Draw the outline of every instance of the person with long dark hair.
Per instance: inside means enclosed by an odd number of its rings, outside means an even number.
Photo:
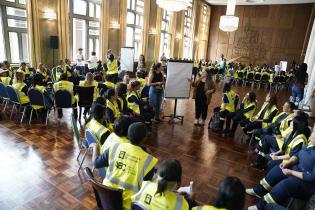
[[[174,191],[176,191],[180,186],[181,184],[182,173],[182,169],[181,165],[179,161],[174,159],[170,159],[163,161],[158,169],[157,175],[155,181],[147,181],[143,182],[140,191],[132,197],[132,201],[139,202],[148,208],[148,210],[163,209],[168,209],[187,210],[189,209],[189,205],[185,198]],[[148,198],[150,198],[150,202],[148,202]]]
[[[226,178],[222,180],[220,184],[219,191],[213,204],[209,205],[195,207],[191,210],[224,210],[222,209],[231,210],[241,210],[244,208],[245,200],[245,188],[241,181],[236,177],[226,177]]]
[[[254,129],[264,128],[268,126],[276,115],[278,111],[277,104],[277,99],[275,94],[268,93],[266,97],[266,99],[257,115],[251,118],[240,121],[240,125],[243,129],[244,133],[247,135],[249,135],[249,139],[251,139],[253,132]]]
[[[282,204],[291,197],[300,199],[307,200],[313,195],[315,194],[315,134],[314,131],[310,139],[310,143],[306,146],[302,148],[299,152],[295,154],[287,161],[273,167],[261,181],[253,188],[246,189],[246,193],[250,195],[255,196],[261,198],[259,203],[257,205],[247,208],[250,210],[264,210],[267,204]]]
[[[153,64],[149,75],[148,84],[150,86],[149,95],[149,103],[152,108],[153,106],[153,109],[155,113],[155,120],[158,121],[162,121],[160,118],[160,110],[162,101],[163,93],[163,85],[165,84],[164,77],[162,71],[163,71],[163,67],[161,63],[156,63],[158,64]]]
[[[208,106],[211,102],[212,94],[216,91],[216,87],[214,81],[213,83],[212,76],[206,71],[203,72],[198,74],[198,78],[192,81],[190,79],[193,89],[193,99],[195,99],[195,120],[194,125],[199,125],[203,126],[207,117],[208,110]]]
[[[306,63],[302,63],[297,70],[295,74],[294,83],[292,87],[292,93],[291,91],[292,98],[292,102],[298,102],[302,101],[304,94],[304,89],[308,79],[307,69],[307,65]]]
[[[111,88],[106,91],[105,98],[107,99],[106,102],[106,116],[108,120],[108,121],[111,125],[113,128],[114,121],[120,117],[120,112],[117,103],[117,93],[115,89],[114,89]]]

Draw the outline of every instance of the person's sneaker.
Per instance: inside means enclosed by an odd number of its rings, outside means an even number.
[[[199,120],[195,120],[194,123],[195,126],[198,126],[199,124]]]
[[[254,192],[253,188],[248,188],[247,190],[246,188],[246,193],[252,196],[254,196],[260,198],[262,198]]]
[[[258,210],[257,206],[255,205],[253,206],[248,207],[248,210]]]

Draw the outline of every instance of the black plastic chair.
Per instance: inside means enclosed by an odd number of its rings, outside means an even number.
[[[122,196],[123,190],[108,187],[102,184],[93,177],[92,171],[88,168],[84,168],[84,173],[86,177],[91,184],[96,197],[97,205],[100,209],[107,210],[122,210],[122,206],[123,201]]]
[[[10,119],[11,121],[14,111],[20,111],[16,107],[23,108],[23,111],[21,119],[20,123],[21,122],[22,124],[25,115],[26,109],[28,105],[22,105],[20,102],[19,94],[17,90],[11,86],[7,86],[6,88],[10,101],[13,105],[10,116]]]
[[[31,88],[28,92],[28,96],[30,101],[31,108],[31,112],[29,122],[29,124],[31,124],[33,112],[35,110],[37,114],[37,110],[32,106],[42,106],[47,110],[46,112],[45,125],[49,124],[48,123],[48,118],[50,110],[50,109],[47,105],[44,94],[39,90],[35,88]],[[38,117],[38,114],[37,115]]]
[[[141,203],[137,201],[133,202],[132,202],[131,206],[131,210],[149,210],[146,206]]]
[[[56,110],[66,108],[73,108],[72,105],[72,95],[69,91],[61,89],[62,90],[57,90],[54,95],[55,97],[55,104],[54,102],[55,108]]]
[[[94,86],[88,87],[83,87],[79,86],[78,88],[77,86],[77,91],[79,99],[78,103],[79,109],[79,120],[80,122],[82,111],[82,107],[89,109],[91,106],[93,102],[94,90],[95,87]]]
[[[6,86],[2,83],[0,81],[0,96],[3,100],[4,108],[3,107],[3,112],[4,112],[10,99],[9,98],[6,88]]]
[[[252,83],[254,80],[254,73],[253,72],[249,72],[246,77],[246,79],[244,83],[244,84],[251,83],[249,84],[254,85]]]
[[[269,74],[263,74],[261,78],[260,86],[261,88],[261,85],[266,85],[264,86],[268,87],[270,77]]]

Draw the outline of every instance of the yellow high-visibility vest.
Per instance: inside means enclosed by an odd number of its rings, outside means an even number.
[[[146,152],[139,146],[133,145],[129,143],[116,143],[108,150],[109,164],[106,170],[106,176],[104,180],[103,179],[103,184],[109,187],[123,189],[123,209],[130,209],[131,203],[131,196],[138,192],[145,176],[154,168],[157,163],[157,159]]]
[[[264,115],[262,119],[266,119],[270,117],[269,116],[273,111],[277,110],[277,108],[274,104],[270,109],[266,110],[265,109],[268,104],[269,106],[269,102],[264,102],[264,104],[263,104],[261,109],[257,115],[256,114],[257,118],[258,118],[264,110],[265,110],[265,111]],[[262,128],[263,128],[267,127],[270,123],[262,123]]]
[[[21,104],[25,104],[29,103],[29,99],[27,95],[26,96],[24,92],[22,92],[22,90],[26,85],[23,81],[23,83],[18,82],[12,85],[12,87],[13,87],[17,90],[19,95],[20,101]]]
[[[109,132],[110,133],[109,129],[103,125],[93,118],[86,126],[86,129],[90,130],[93,135],[97,138],[98,142],[99,145],[102,146],[101,143],[101,139],[104,134]]]
[[[69,91],[72,95],[72,103],[73,105],[76,101],[76,100],[73,94],[73,83],[69,81],[62,80],[58,82],[53,85],[53,88],[56,93],[59,90],[65,90]]]
[[[177,193],[170,191],[165,191],[162,195],[156,194],[157,188],[157,183],[155,182],[148,181],[144,181],[140,190],[138,193],[132,196],[132,201],[136,201],[139,202],[148,208],[148,210],[162,209],[177,210],[188,210],[189,206],[187,202],[183,196],[177,194]]]
[[[44,94],[45,90],[46,90],[45,86],[36,85],[34,88],[38,89],[40,92]],[[44,108],[44,106],[34,105],[32,105],[32,108],[36,110]]]
[[[2,82],[4,86],[6,86],[10,85],[11,79],[10,77],[0,77],[1,81]]]
[[[191,209],[194,210],[226,210],[228,209],[222,208],[217,208],[213,206],[206,205],[204,206],[198,206]]]
[[[94,87],[93,100],[95,101],[96,99],[99,95],[98,83],[97,82],[93,80],[92,84],[90,85],[87,84],[86,81],[80,81],[79,86],[84,87]]]
[[[223,94],[227,96],[229,102],[227,103],[229,104],[225,104],[223,101],[224,95],[222,99],[221,110],[227,109],[225,110],[228,110],[230,112],[235,112],[235,101],[237,94],[232,90],[231,90],[228,92]]]
[[[107,74],[111,75],[114,74],[118,74],[118,64],[117,60],[112,60],[114,61],[108,61],[107,64],[107,70],[108,68]]]
[[[120,117],[120,113],[116,100],[114,103],[108,100],[107,99],[106,108],[110,109],[113,113],[115,118],[116,119]],[[111,124],[113,124],[112,122]]]
[[[251,106],[254,106],[254,109],[251,110],[244,114],[244,115],[247,119],[251,118],[254,114],[256,110],[257,104],[256,102],[245,102],[244,105],[244,109],[245,109]]]
[[[106,140],[102,146],[100,151],[101,153],[102,154],[103,154],[105,150],[111,148],[114,144],[119,143],[127,143],[129,142],[127,138],[128,137],[121,137],[117,135],[117,134],[113,132],[114,133],[112,133],[108,136]]]
[[[135,112],[135,113],[140,114],[140,108],[138,104],[134,102],[131,102],[129,99],[133,96],[137,98],[139,99],[137,100],[140,100],[137,94],[133,91],[134,92],[129,93],[127,97],[127,99],[128,107]]]

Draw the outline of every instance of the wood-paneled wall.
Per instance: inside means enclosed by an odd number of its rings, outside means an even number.
[[[207,58],[213,61],[219,59],[220,54],[224,54],[229,59],[242,56],[238,61],[243,63],[264,64],[270,64],[279,63],[280,60],[287,60],[290,65],[294,59],[297,63],[303,61],[302,49],[312,9],[313,4],[299,4],[295,5],[277,5],[255,6],[236,6],[236,16],[240,17],[239,27],[236,32],[228,33],[224,32],[219,29],[219,24],[220,16],[226,13],[226,6],[211,6],[210,34]]]

